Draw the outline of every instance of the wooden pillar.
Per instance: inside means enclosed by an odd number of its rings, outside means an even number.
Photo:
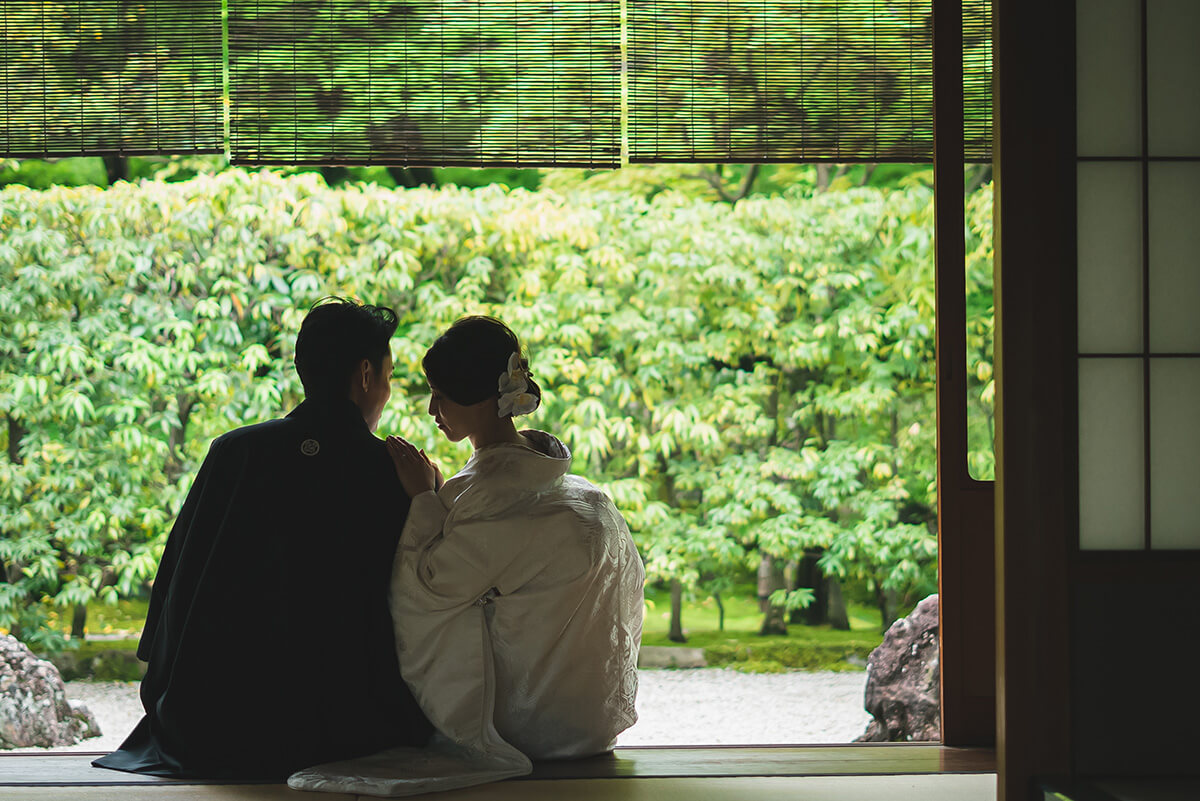
[[[1075,348],[1074,4],[1023,0],[996,2],[994,31],[996,127],[995,176],[997,443],[996,525],[997,724],[998,800],[1042,799],[1032,786],[1035,778],[1071,774],[1069,605],[1071,549],[1075,524]]]

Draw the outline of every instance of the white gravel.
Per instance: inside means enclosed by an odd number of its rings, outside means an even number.
[[[863,708],[866,672],[791,672],[775,674],[749,674],[719,667],[679,670],[639,670],[638,723],[618,737],[618,745],[788,744],[847,743],[862,734],[871,718]]]
[[[776,674],[745,674],[727,668],[639,670],[638,723],[619,737],[618,745],[788,744],[846,743],[863,733],[871,717],[862,709],[866,672],[791,672]],[[67,698],[84,702],[96,717],[103,735],[57,751],[109,751],[117,748],[143,715],[136,682],[68,681]],[[51,749],[19,749],[34,753]]]

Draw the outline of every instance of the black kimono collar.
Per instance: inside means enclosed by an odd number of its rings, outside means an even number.
[[[286,416],[314,424],[361,433],[371,434],[359,407],[348,399],[318,399],[307,398]]]

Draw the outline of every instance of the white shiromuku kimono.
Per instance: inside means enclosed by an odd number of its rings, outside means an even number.
[[[529,773],[532,760],[582,757],[610,751],[618,734],[636,722],[637,657],[642,627],[644,570],[626,524],[608,496],[584,479],[568,474],[572,456],[566,446],[548,433],[527,430],[522,432],[533,447],[500,443],[477,450],[462,470],[440,488],[414,497],[393,567],[391,606],[402,675],[438,732],[428,749],[398,748],[360,759],[319,766],[295,773],[288,782],[292,788],[393,796],[456,788]]]

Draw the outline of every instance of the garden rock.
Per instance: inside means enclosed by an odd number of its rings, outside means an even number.
[[[692,648],[661,646],[642,646],[639,651],[638,662],[638,668],[702,668],[707,666],[704,650],[700,648]]]
[[[48,661],[38,659],[25,645],[12,636],[0,635],[0,749],[32,747],[59,747],[73,745],[83,739],[99,736],[101,732],[91,712],[81,703],[67,701],[64,683],[56,667]]]
[[[881,645],[872,651],[868,659],[864,707],[874,718],[857,742],[940,741],[940,682],[938,628],[938,597],[936,593],[921,601],[909,616],[896,621],[888,630]]]

